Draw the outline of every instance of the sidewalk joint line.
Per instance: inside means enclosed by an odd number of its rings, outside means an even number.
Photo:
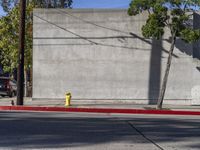
[[[146,136],[138,129],[129,121],[126,121],[130,127],[137,131],[138,133],[148,141],[157,147],[161,150],[165,150],[163,148],[152,140]]]

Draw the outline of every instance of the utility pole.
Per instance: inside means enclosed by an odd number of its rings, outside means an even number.
[[[18,63],[17,80],[17,105],[23,105],[24,89],[24,49],[25,45],[24,47],[25,41],[25,16],[26,10],[25,12],[26,8],[26,0],[20,0],[20,16],[19,33],[19,44],[18,59]]]

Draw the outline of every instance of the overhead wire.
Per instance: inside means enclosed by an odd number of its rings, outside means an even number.
[[[109,30],[116,32],[130,35],[130,33],[125,31],[120,30],[108,27],[97,24],[87,20],[85,20],[72,14],[67,12],[68,11],[63,11],[59,9],[56,9],[58,13],[59,12],[63,14],[65,14],[74,18],[78,20],[81,20],[82,22],[90,24],[95,26]]]
[[[97,43],[88,39],[87,38],[82,36],[67,29],[63,27],[59,26],[56,24],[49,21],[38,16],[34,14],[34,16],[50,24],[59,28],[72,34],[76,36],[89,42],[93,44],[97,45]]]
[[[76,36],[81,39],[85,40],[91,43],[92,44],[104,46],[113,47],[123,48],[130,49],[138,49],[139,51],[139,48],[136,48],[124,46],[119,45],[121,46],[116,45],[108,44],[101,43],[92,41],[91,39],[90,41],[90,37],[88,38],[80,35],[65,28],[60,26],[45,19],[34,14],[33,16],[34,16],[54,26],[63,30]],[[128,34],[133,36],[127,36],[129,37],[123,36],[119,36],[119,38],[136,38],[136,37],[131,34],[134,34],[130,32],[130,33]],[[120,30],[111,29],[112,30],[118,32],[128,33],[129,32],[125,32]],[[164,52],[168,53],[169,52],[163,49]],[[96,36],[96,38],[94,37],[93,39],[98,39],[98,36],[97,38]],[[105,28],[111,30],[109,29],[111,28],[103,27]],[[100,39],[104,39],[103,38],[99,38]],[[101,26],[99,25],[98,25],[99,27]],[[149,42],[148,42],[149,44],[151,43]],[[175,57],[177,57],[176,54]],[[97,25],[96,23],[95,25]],[[145,49],[144,51],[146,51]]]
[[[108,27],[97,24],[87,20],[85,20],[70,13],[66,11],[64,11],[60,9],[57,9],[56,8],[57,12],[64,14],[65,14],[74,18],[78,20],[81,20],[82,22],[90,24],[95,26],[109,30],[120,33],[131,35],[133,37],[135,37],[135,34],[131,33],[133,32],[128,32],[116,29],[115,29]],[[162,50],[166,53],[170,53],[164,49]],[[146,42],[146,40],[142,40],[145,42],[149,44],[150,44],[150,42]],[[177,57],[174,53],[173,56],[175,56],[177,59]],[[128,38],[130,37],[126,37],[124,38]],[[140,37],[139,39],[141,39]]]
[[[60,26],[45,19],[34,14],[33,16],[34,16],[48,23],[49,24],[54,25],[54,26],[63,30],[76,36],[80,38],[81,39],[85,40],[93,44],[98,45],[112,47],[116,47],[130,49],[136,49],[132,47],[123,46],[119,46],[110,44],[105,44],[97,42],[95,42],[91,40],[90,40],[87,38],[80,35],[65,28]]]

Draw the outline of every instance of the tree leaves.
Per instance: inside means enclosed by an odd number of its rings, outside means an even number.
[[[176,37],[182,38],[185,42],[189,42],[196,41],[199,37],[200,39],[199,30],[193,30],[192,27],[187,24],[188,21],[189,23],[191,12],[189,15],[188,10],[190,10],[190,12],[195,10],[195,7],[199,7],[200,5],[200,0],[132,0],[132,1],[128,10],[128,14],[132,16],[132,15],[136,15],[143,12],[143,11],[147,11],[149,14],[148,18],[145,25],[142,28],[142,30],[143,36],[148,38],[152,37],[157,39],[161,38],[164,33],[164,28],[167,27],[171,30],[171,33],[176,33]],[[191,39],[194,38],[194,40]]]
[[[13,70],[17,67],[18,57],[18,53],[19,33],[19,8],[20,7],[16,6],[8,12],[8,14],[0,19],[0,52],[1,50],[0,63],[2,64],[4,72],[6,73],[7,72],[11,74],[12,74]],[[26,68],[31,65],[31,60],[32,42],[32,30],[27,30],[28,28],[32,28],[32,20],[28,20],[27,18],[31,17],[29,12],[28,14],[27,12],[26,21],[26,35],[25,48],[26,46],[25,53],[25,63],[25,68]],[[29,11],[31,10],[26,10]]]
[[[13,0],[1,0],[0,3],[1,7],[2,5],[3,10],[7,12],[11,9],[11,4],[15,1]]]
[[[27,4],[31,3],[35,6],[33,7],[42,8],[71,8],[73,1],[74,0],[27,0]],[[0,5],[3,7],[4,11],[8,12],[13,6],[13,5],[16,6],[19,2],[21,0],[1,0]]]
[[[133,0],[132,2],[131,0],[130,6],[128,10],[128,14],[132,16],[132,15],[136,15],[146,10],[149,10],[150,12],[150,9],[156,1],[157,0]]]
[[[8,72],[8,73],[12,74],[13,70],[17,67],[18,61],[18,54],[19,32],[19,6],[17,5],[18,1],[19,0],[4,0],[0,2],[0,3],[3,7],[6,12],[7,10],[7,15],[1,18],[0,19],[0,63],[1,65],[2,63],[4,72]],[[25,37],[25,65],[25,69],[31,67],[32,65],[32,55],[33,27],[32,28],[33,22],[33,18],[32,14],[33,8],[38,7],[62,7],[66,8],[67,7],[71,7],[73,0],[54,0],[53,4],[52,1],[42,0],[27,0],[26,13],[26,25],[25,30],[26,28]],[[11,5],[15,6],[11,8]]]
[[[165,93],[167,84],[168,77],[172,59],[172,56],[177,36],[178,37],[189,43],[196,41],[200,38],[200,30],[194,30],[188,23],[190,20],[190,15],[192,14],[187,12],[190,11],[190,12],[194,11],[197,6],[198,8],[200,4],[200,0],[154,0],[147,2],[149,1],[143,0],[132,0],[130,7],[128,10],[128,14],[131,15],[136,15],[143,12],[144,11],[148,11],[149,15],[145,25],[142,28],[142,33],[144,37],[160,39],[164,33],[164,28],[167,27],[170,29],[172,38],[171,45],[169,52],[169,55],[167,60],[167,64],[159,96],[157,104],[157,109],[162,109],[162,106]]]
[[[190,43],[195,42],[199,39],[200,35],[200,30],[196,30],[188,29],[189,28],[185,29],[180,32],[180,36],[185,42]]]
[[[162,20],[160,15],[155,14],[151,14],[147,20],[145,25],[142,28],[142,33],[144,37],[148,38],[152,37],[157,39],[161,38],[164,33],[164,29],[165,25],[162,21],[159,20]]]

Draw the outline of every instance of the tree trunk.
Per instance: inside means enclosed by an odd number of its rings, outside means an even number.
[[[164,98],[166,88],[168,79],[168,77],[171,65],[172,57],[173,52],[176,40],[176,36],[175,35],[177,34],[173,33],[172,36],[171,46],[170,49],[168,59],[166,68],[164,77],[162,82],[162,86],[160,91],[159,98],[157,104],[157,109],[162,109],[162,106]]]

